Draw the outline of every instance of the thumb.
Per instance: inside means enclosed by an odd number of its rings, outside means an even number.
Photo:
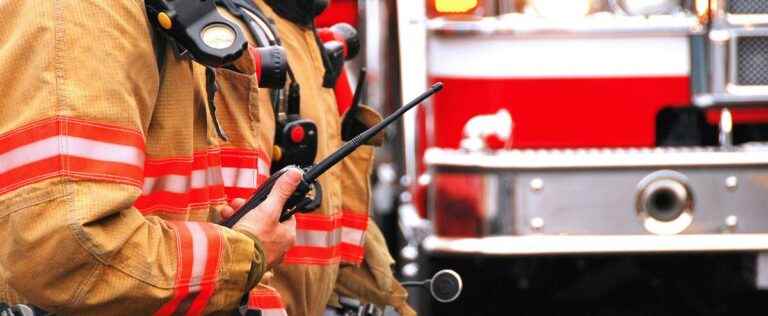
[[[279,217],[280,213],[281,213],[285,203],[295,190],[301,180],[302,172],[296,168],[290,168],[288,171],[279,177],[268,196],[264,204],[267,208],[267,211],[273,214],[273,217]]]

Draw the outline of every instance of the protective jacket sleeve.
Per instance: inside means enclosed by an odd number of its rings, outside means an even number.
[[[373,220],[369,216],[371,189],[370,176],[373,171],[375,145],[380,145],[384,139],[384,134],[379,134],[367,145],[362,146],[341,162],[343,195],[342,201],[343,219],[343,227],[342,240],[349,244],[341,248],[342,260],[335,288],[335,295],[358,299],[363,303],[371,303],[381,306],[392,306],[402,315],[416,315],[407,302],[407,292],[394,276],[392,269],[394,260],[390,254],[384,236]],[[355,118],[345,117],[345,119],[356,119],[364,126],[370,127],[381,121],[381,116],[368,106],[361,106],[355,114]],[[365,232],[355,236],[353,227]]]
[[[153,216],[145,217],[132,206],[142,192],[146,136],[160,85],[159,74],[143,1],[51,0],[47,1],[0,1],[0,14],[4,21],[0,26],[0,86],[4,96],[0,100],[0,232],[0,301],[30,303],[57,314],[88,315],[205,314],[237,308],[242,296],[263,271],[263,255],[252,239],[238,232],[204,222],[165,221]],[[187,80],[167,77],[163,80]]]
[[[388,251],[386,243],[381,231],[371,219],[366,230],[365,253],[365,258],[360,265],[341,265],[335,289],[335,295],[359,299],[364,305],[369,303],[381,306],[392,306],[401,316],[412,316],[417,314],[407,303],[408,295],[407,291],[394,276],[392,269],[394,261]]]

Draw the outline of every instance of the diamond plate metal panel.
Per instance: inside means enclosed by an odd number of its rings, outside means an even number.
[[[741,86],[761,86],[768,85],[768,36],[748,36],[737,38],[737,84]],[[768,5],[768,0],[765,4]]]
[[[762,0],[732,0],[727,1],[726,12],[733,14],[768,14],[768,1]]]

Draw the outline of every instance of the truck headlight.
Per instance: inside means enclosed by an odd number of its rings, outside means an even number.
[[[478,0],[435,0],[434,2],[435,10],[439,13],[464,13],[469,12],[473,10],[478,7]]]
[[[678,12],[682,9],[681,0],[612,0],[620,11],[629,15],[657,15],[670,14]]]

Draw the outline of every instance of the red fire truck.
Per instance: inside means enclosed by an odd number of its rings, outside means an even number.
[[[405,118],[403,134],[407,190],[399,210],[401,227],[408,244],[402,250],[406,276],[450,266],[464,274],[467,290],[458,303],[432,307],[432,314],[490,314],[509,304],[551,311],[552,303],[577,310],[639,310],[649,306],[689,314],[733,312],[737,301],[760,294],[768,282],[768,194],[768,132],[768,0],[399,0],[391,11],[397,30],[399,86],[402,100],[409,100],[433,82],[444,82],[446,89],[420,112]]]

